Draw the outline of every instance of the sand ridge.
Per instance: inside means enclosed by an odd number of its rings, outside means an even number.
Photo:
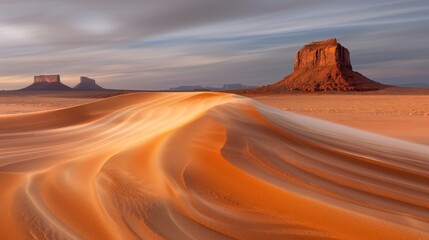
[[[429,146],[394,139],[275,109],[246,97],[221,93],[137,93],[114,97],[80,106],[43,112],[0,116],[0,182],[3,187],[0,200],[0,238],[5,239],[41,239],[50,238],[75,239],[332,239],[429,239]]]

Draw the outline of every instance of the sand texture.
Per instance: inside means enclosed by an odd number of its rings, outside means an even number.
[[[128,91],[61,91],[53,92],[33,91],[35,92],[27,91],[0,91],[0,115],[9,114],[15,114],[32,112],[50,110],[74,106],[96,101],[100,99],[125,93]]]
[[[255,99],[268,105],[276,107],[285,110],[325,120],[376,133],[422,144],[429,145],[429,94],[420,94],[415,94],[403,95],[396,93],[391,95],[377,94],[316,94],[270,95],[254,96]]]
[[[429,239],[429,146],[400,140],[358,130],[276,109],[246,97],[222,93],[137,93],[113,97],[74,107],[41,112],[6,115],[0,115],[0,239],[298,239]]]

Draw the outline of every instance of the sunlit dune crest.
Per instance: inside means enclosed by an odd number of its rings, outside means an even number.
[[[0,182],[1,186],[0,209],[0,239],[269,239],[429,239],[429,146],[394,139],[275,109],[245,97],[221,93],[139,93],[119,96],[75,107],[45,112],[0,116]]]

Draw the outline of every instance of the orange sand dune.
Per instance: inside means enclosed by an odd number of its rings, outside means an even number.
[[[429,146],[389,138],[271,108],[248,98],[230,94],[213,93],[143,93],[119,96],[80,106],[58,110],[0,117],[0,239],[264,239],[429,239]]]

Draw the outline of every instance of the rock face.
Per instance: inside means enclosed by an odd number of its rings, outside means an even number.
[[[21,90],[32,91],[64,91],[73,89],[69,87],[60,82],[60,75],[41,75],[39,76],[35,76],[34,79],[34,83],[27,87]]]
[[[383,89],[389,87],[371,80],[357,72],[353,71],[350,58],[350,54],[347,48],[338,43],[336,39],[330,39],[325,41],[313,42],[304,46],[296,55],[296,60],[294,64],[294,72],[275,84],[259,88],[258,90],[264,92],[302,91],[366,91]]]
[[[329,40],[318,42],[314,42],[307,45],[296,53],[296,60],[294,64],[295,71],[296,70],[317,67],[326,67],[335,66],[339,68],[352,69],[349,51],[338,43],[336,39],[329,39]]]
[[[50,83],[55,83],[60,82],[60,75],[41,75],[39,76],[35,76],[34,78],[34,82],[37,83],[45,83],[43,82]]]
[[[74,87],[74,89],[81,90],[86,90],[95,91],[104,90],[101,86],[97,85],[95,80],[87,77],[81,77],[80,79],[80,83]]]

